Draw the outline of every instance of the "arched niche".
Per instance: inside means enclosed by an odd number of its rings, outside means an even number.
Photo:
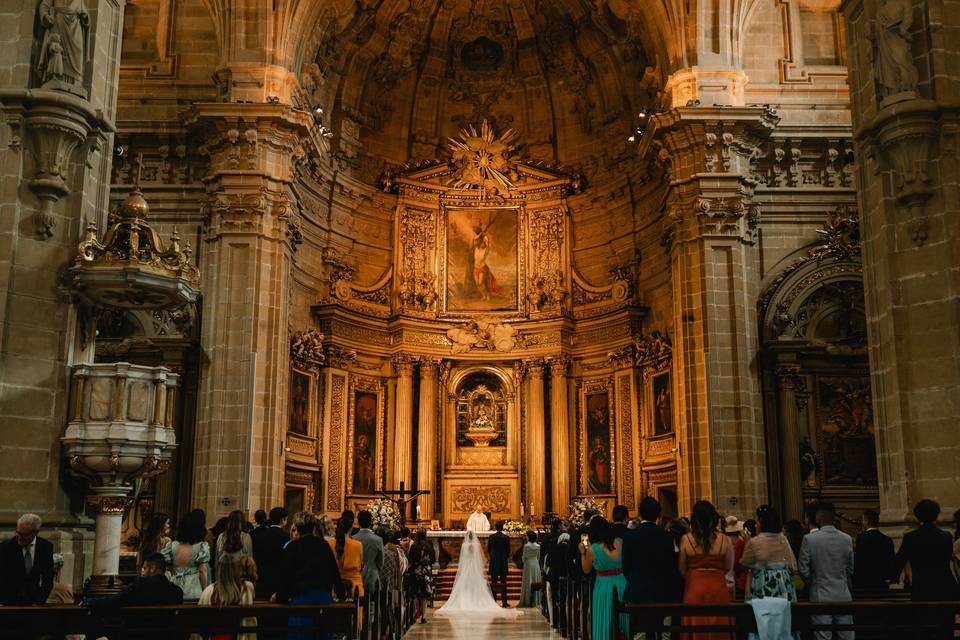
[[[861,264],[857,256],[820,260],[813,254],[789,266],[767,289],[761,299],[760,310],[765,399],[765,414],[772,500],[782,506],[788,518],[799,518],[804,501],[827,500],[833,502],[853,527],[859,511],[878,504],[876,448],[873,423]]]
[[[443,433],[445,468],[450,469],[515,468],[518,458],[518,437],[519,411],[512,370],[494,365],[481,365],[466,364],[453,367],[447,380],[443,414],[444,418]],[[502,433],[484,445],[481,438],[473,440],[467,432],[470,426],[476,427],[477,414],[471,412],[486,396],[493,414],[490,419],[496,423],[492,426]]]

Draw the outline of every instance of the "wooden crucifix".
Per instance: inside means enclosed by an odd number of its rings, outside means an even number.
[[[397,505],[400,516],[400,524],[401,528],[405,526],[406,518],[406,505],[415,501],[419,496],[426,495],[431,495],[429,490],[406,489],[404,481],[400,481],[398,490],[381,490],[378,494]],[[413,517],[416,518],[416,514],[413,510]]]

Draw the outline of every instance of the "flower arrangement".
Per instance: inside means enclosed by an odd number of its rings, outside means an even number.
[[[523,523],[519,521],[513,520],[509,520],[504,523],[504,532],[509,533],[523,535],[527,532],[529,528]]]
[[[584,516],[587,511],[592,511],[602,516],[605,516],[605,503],[600,502],[590,496],[586,496],[573,499],[569,507],[569,518],[570,524],[576,527],[580,527],[584,525]]]
[[[393,502],[387,499],[379,498],[367,504],[367,509],[371,512],[373,519],[373,529],[386,528],[392,531],[398,531],[400,527],[400,516]]]

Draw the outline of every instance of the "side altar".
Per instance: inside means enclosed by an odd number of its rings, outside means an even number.
[[[438,531],[427,531],[427,536],[434,548],[436,560],[435,568],[442,569],[449,567],[457,567],[459,560],[459,556],[463,540],[467,532],[462,530],[442,530]],[[510,540],[510,554],[511,560],[515,557],[524,544],[525,538],[522,534],[506,533]],[[480,540],[483,548],[485,561],[488,559],[486,541],[495,531],[474,532]]]

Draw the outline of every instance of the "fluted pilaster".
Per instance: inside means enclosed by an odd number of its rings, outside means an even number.
[[[426,359],[420,364],[419,424],[418,441],[418,474],[417,489],[430,491],[431,495],[419,501],[421,519],[432,519],[434,512],[434,499],[432,495],[436,490],[435,481],[435,463],[437,455],[437,415],[436,406],[438,375],[438,361]]]
[[[527,364],[527,435],[526,439],[527,487],[528,509],[542,513],[546,505],[546,470],[544,407],[544,367],[542,361],[532,361]]]
[[[407,487],[411,487],[412,477],[413,443],[413,369],[414,361],[410,356],[400,355],[394,359],[394,365],[397,376],[396,397],[396,413],[394,439],[394,478],[396,486],[403,481]]]
[[[568,406],[567,379],[566,375],[569,362],[568,358],[561,357],[550,360],[551,388],[551,461],[552,483],[552,512],[565,513],[570,501],[569,421]]]

